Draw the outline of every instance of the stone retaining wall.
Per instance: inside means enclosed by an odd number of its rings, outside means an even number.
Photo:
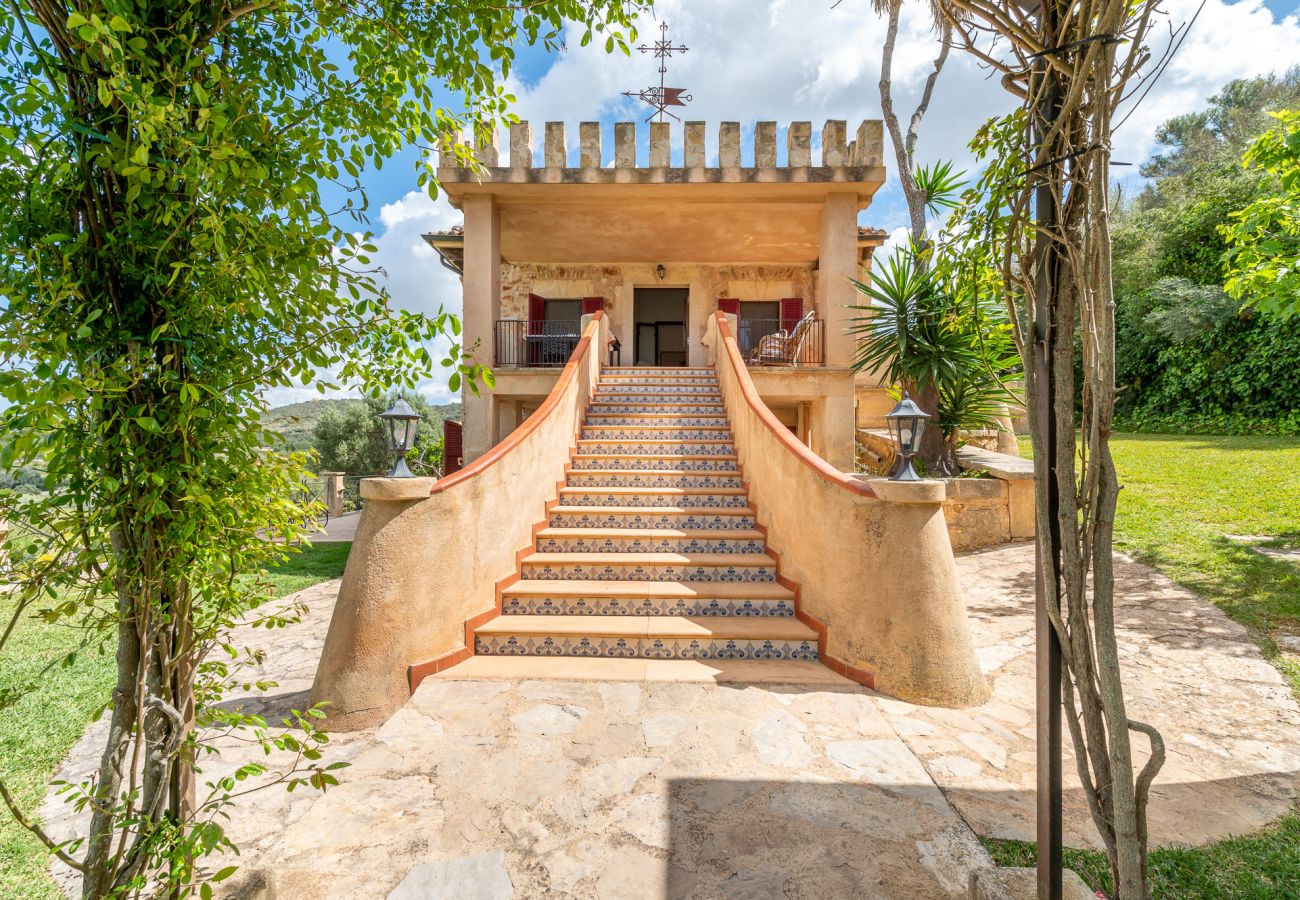
[[[955,551],[969,551],[1032,538],[1035,532],[1034,517],[1033,468],[1031,461],[968,444],[957,452],[962,469],[987,472],[988,478],[944,478],[947,485],[944,512],[951,544]],[[859,429],[858,441],[872,456],[889,459],[893,452],[892,440],[886,432],[874,429]]]

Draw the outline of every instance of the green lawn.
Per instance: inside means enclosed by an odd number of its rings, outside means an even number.
[[[1233,898],[1237,900],[1268,900],[1296,896],[1300,882],[1300,816],[1289,816],[1273,828],[1254,835],[1225,840],[1204,848],[1156,848],[1149,854],[1154,896],[1159,900],[1201,900],[1205,898]],[[1066,849],[1063,854],[1065,866],[1077,872],[1090,886],[1110,892],[1112,886],[1108,860],[1103,852]],[[983,843],[998,864],[1006,866],[1034,866],[1036,859],[1036,845],[1027,842],[984,839]]]
[[[32,618],[23,620],[0,653],[0,774],[25,810],[34,810],[44,795],[48,779],[65,754],[103,708],[113,683],[114,670],[112,657],[96,648],[83,649],[66,668],[59,664],[72,651],[78,649],[79,632],[68,626],[53,626]],[[0,897],[16,900],[54,900],[61,897],[46,874],[48,856],[38,842],[15,823],[0,803]],[[270,579],[277,597],[341,575],[351,544],[321,544],[304,550],[273,570]],[[0,594],[0,615],[6,623],[13,604]]]
[[[1267,537],[1269,546],[1300,546],[1300,439],[1292,437],[1220,437],[1122,434],[1112,438],[1111,447],[1122,488],[1116,516],[1116,549],[1149,564],[1217,605],[1252,631],[1267,657],[1276,664],[1300,696],[1300,658],[1279,653],[1273,637],[1280,633],[1300,634],[1300,564],[1263,556],[1248,543],[1231,540],[1228,535]],[[1151,863],[1156,898],[1268,898],[1296,895],[1300,884],[1300,815],[1290,815],[1268,831],[1199,848],[1162,848],[1152,852]],[[1066,862],[1092,886],[1109,889],[1110,875],[1104,854],[1067,849]],[[984,840],[992,855],[1001,865],[1033,865],[1035,846],[1027,842]],[[1022,439],[1022,455],[1032,456],[1029,440]]]
[[[1246,543],[1231,540],[1227,535],[1268,536],[1272,545],[1293,546],[1300,544],[1300,437],[1220,437],[1123,434],[1112,439],[1112,451],[1122,487],[1116,518],[1116,548],[1162,571],[1172,579],[1211,600],[1252,631],[1266,654],[1284,673],[1300,696],[1300,658],[1279,654],[1272,635],[1279,633],[1300,634],[1300,564],[1265,556]],[[1028,439],[1022,439],[1022,455],[1032,455]]]

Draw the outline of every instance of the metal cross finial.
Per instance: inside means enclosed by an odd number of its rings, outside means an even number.
[[[642,90],[623,92],[624,96],[638,98],[656,110],[646,121],[654,118],[657,113],[661,122],[664,114],[677,118],[675,114],[667,111],[667,106],[684,106],[694,98],[683,88],[666,87],[664,81],[666,73],[666,59],[674,53],[684,53],[690,49],[684,45],[673,45],[667,36],[668,24],[665,22],[660,25],[661,37],[652,45],[642,45],[636,48],[640,52],[653,54],[659,61],[660,84]]]

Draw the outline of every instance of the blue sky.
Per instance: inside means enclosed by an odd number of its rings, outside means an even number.
[[[668,83],[689,88],[694,99],[682,118],[707,121],[711,154],[719,121],[739,120],[747,142],[755,121],[774,120],[782,130],[790,121],[812,120],[815,135],[826,118],[847,119],[851,133],[861,119],[880,117],[877,87],[883,23],[872,15],[868,0],[658,0],[655,14],[670,25],[670,37],[692,49],[669,63]],[[1153,152],[1155,128],[1169,117],[1196,110],[1227,81],[1285,69],[1300,62],[1300,0],[1208,0],[1180,53],[1116,137],[1114,158],[1138,164]],[[620,93],[657,83],[656,63],[650,56],[609,56],[596,47],[579,48],[575,37],[566,53],[550,54],[523,48],[510,81],[519,117],[534,123],[534,141],[540,151],[541,122],[565,120],[572,144],[580,121],[603,122],[607,155],[611,155],[613,121],[642,121],[648,111]],[[459,312],[461,286],[420,240],[420,233],[460,222],[460,215],[441,200],[434,201],[414,189],[418,153],[410,149],[362,178],[371,203],[371,220],[392,295],[401,307],[428,310],[442,306]],[[982,121],[1010,108],[1013,102],[971,58],[954,51],[942,75],[918,144],[922,162],[948,158],[967,170],[973,165],[965,144]],[[905,4],[893,77],[897,106],[909,112],[937,48],[922,3]],[[896,232],[907,218],[900,193],[892,176],[860,221]],[[1168,19],[1153,32],[1152,44],[1158,54],[1169,28],[1191,18],[1201,0],[1167,0],[1162,6]],[[429,383],[423,391],[439,402],[450,398],[444,385]],[[658,22],[650,19],[641,25],[643,39],[657,35]],[[673,126],[674,154],[680,154],[681,127]],[[306,398],[288,394],[271,398],[274,403]],[[886,168],[893,174],[892,152],[886,149]]]

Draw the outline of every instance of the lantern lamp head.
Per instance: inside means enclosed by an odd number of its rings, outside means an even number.
[[[417,424],[421,417],[405,400],[399,397],[390,408],[378,416],[388,424],[389,450],[395,457],[395,463],[388,477],[399,478],[407,478],[414,477],[406,462],[406,456],[413,448],[417,431]]]
[[[655,272],[658,279],[662,282],[666,277],[666,267],[662,264],[658,264],[656,267]]]
[[[899,460],[890,480],[903,481],[914,481],[921,480],[913,467],[912,460],[920,451],[921,440],[929,415],[919,408],[905,390],[903,397],[893,410],[885,416],[896,445]]]

